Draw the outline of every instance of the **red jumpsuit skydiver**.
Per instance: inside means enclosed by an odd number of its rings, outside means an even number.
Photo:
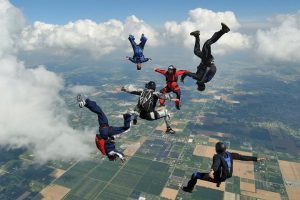
[[[168,70],[162,70],[158,68],[154,68],[154,71],[164,75],[166,79],[167,84],[160,92],[164,94],[167,93],[173,92],[175,93],[177,97],[176,98],[180,100],[181,95],[181,91],[179,86],[177,83],[178,77],[187,72],[189,71],[187,70],[176,70],[176,68],[172,65],[171,64],[168,68]],[[178,102],[175,102],[175,105],[178,110],[180,109],[180,101],[176,101]],[[160,99],[160,105],[163,106],[165,105],[165,101],[164,99]]]

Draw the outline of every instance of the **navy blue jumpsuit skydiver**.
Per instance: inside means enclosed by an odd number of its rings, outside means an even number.
[[[126,131],[130,128],[130,123],[131,115],[129,114],[125,114],[123,115],[124,121],[124,126],[122,127],[117,127],[109,126],[108,120],[106,116],[102,110],[97,104],[96,102],[86,98],[85,103],[86,101],[85,107],[86,107],[91,111],[97,114],[98,118],[99,128],[99,134],[96,135],[96,137],[104,139],[105,141],[109,141],[114,135],[117,135],[122,133]],[[117,156],[122,159],[124,158],[124,157],[123,153],[117,150],[116,151],[115,145],[111,142],[106,142],[105,145],[105,150],[108,157],[108,158],[112,160]],[[98,144],[96,144],[98,148],[99,148]]]
[[[188,76],[196,80],[197,80],[198,90],[202,91],[205,90],[205,83],[209,82],[214,76],[216,72],[216,67],[214,63],[214,58],[211,53],[211,45],[218,41],[219,38],[224,34],[230,31],[230,30],[226,25],[222,23],[222,29],[219,31],[214,33],[212,37],[205,42],[203,46],[201,52],[200,45],[200,35],[198,31],[195,31],[190,34],[195,37],[194,54],[200,58],[201,58],[201,62],[197,68],[197,73],[187,72],[181,76],[181,81],[184,82],[185,77]]]
[[[226,151],[222,153],[216,154],[213,157],[213,162],[211,168],[214,172],[214,179],[212,179],[209,175],[209,173],[196,172],[192,174],[191,178],[188,183],[186,187],[184,187],[184,191],[191,192],[196,184],[198,179],[215,183],[217,184],[217,187],[228,178],[232,177],[233,169],[233,160],[252,161],[257,161],[257,157],[240,155],[240,154]]]
[[[140,39],[140,43],[137,45],[135,41],[135,39],[133,35],[129,35],[129,40],[133,49],[134,54],[133,57],[129,57],[128,59],[132,62],[136,64],[141,63],[147,62],[150,58],[145,58],[143,53],[144,47],[147,41],[147,38],[146,38],[143,33]]]

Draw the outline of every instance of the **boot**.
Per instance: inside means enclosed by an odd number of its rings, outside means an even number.
[[[79,107],[82,108],[86,105],[86,101],[87,97],[84,95],[78,94],[77,96],[77,100],[79,104]]]
[[[231,30],[230,29],[227,25],[222,22],[221,24],[222,28],[221,30],[225,33],[227,33]]]
[[[171,127],[167,127],[166,133],[169,134],[170,133],[171,134],[175,134],[176,133]]]
[[[196,37],[200,35],[200,31],[198,30],[191,32],[190,35]]]

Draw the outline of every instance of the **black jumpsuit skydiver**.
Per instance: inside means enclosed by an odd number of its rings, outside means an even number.
[[[182,83],[187,75],[188,76],[196,80],[197,80],[198,89],[202,91],[203,89],[204,91],[205,87],[204,83],[206,83],[210,81],[214,76],[216,72],[216,67],[214,63],[214,58],[211,53],[211,45],[218,41],[218,40],[221,36],[229,31],[229,29],[227,26],[228,30],[224,30],[223,25],[220,31],[214,33],[212,37],[205,42],[202,48],[202,52],[200,49],[200,35],[194,35],[195,39],[194,54],[200,58],[201,58],[201,62],[197,68],[197,72],[196,73],[188,72],[182,75],[181,79]]]

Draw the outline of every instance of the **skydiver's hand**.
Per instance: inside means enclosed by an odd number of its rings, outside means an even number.
[[[155,71],[159,69],[160,68],[156,68],[156,66],[153,70]]]
[[[267,161],[268,159],[265,157],[258,157],[257,160],[259,162],[263,161]]]
[[[179,101],[181,100],[177,99],[172,98],[171,101],[176,102],[181,102]]]
[[[122,88],[121,86],[121,91],[124,91],[125,93],[126,90],[124,86]]]
[[[209,173],[209,177],[213,179],[214,179],[214,170],[212,168]]]

